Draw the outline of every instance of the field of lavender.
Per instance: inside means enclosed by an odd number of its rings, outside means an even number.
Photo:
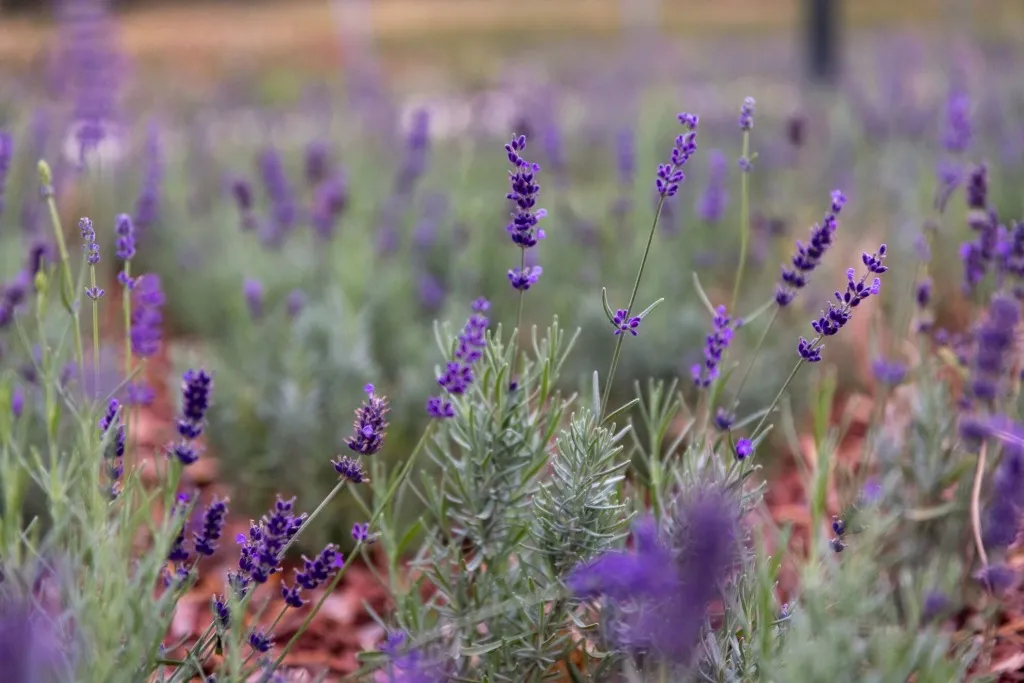
[[[430,69],[431,58],[397,69],[363,32],[342,31],[344,67],[300,73],[257,62],[194,83],[118,50],[118,23],[94,0],[63,3],[48,50],[0,77],[0,628],[0,680],[14,683],[178,681],[693,681],[778,683],[1017,680],[1024,669],[1023,554],[1016,544],[1024,505],[1023,345],[1019,343],[1024,282],[1024,51],[1019,35],[901,27],[852,30],[844,43],[844,77],[832,86],[806,84],[794,39],[773,33],[674,40],[643,20],[615,37],[578,35],[519,47],[507,40],[473,69]]]

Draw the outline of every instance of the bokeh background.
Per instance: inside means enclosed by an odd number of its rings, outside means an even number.
[[[870,387],[872,361],[904,354],[885,333],[909,321],[908,299],[925,225],[938,225],[940,236],[929,256],[937,263],[938,327],[960,327],[957,246],[966,232],[962,197],[956,193],[940,221],[933,198],[959,181],[969,163],[991,163],[992,202],[1002,215],[1021,216],[1024,151],[1024,6],[1017,0],[518,0],[274,0],[237,2],[60,0],[54,3],[2,0],[0,16],[0,129],[10,134],[0,217],[0,275],[14,283],[34,245],[50,241],[53,230],[38,201],[37,159],[53,165],[61,218],[72,240],[78,216],[91,215],[106,251],[104,279],[113,294],[113,217],[128,212],[141,233],[136,267],[161,279],[167,374],[201,362],[217,372],[217,398],[209,429],[211,459],[243,514],[259,514],[279,491],[297,493],[302,506],[314,506],[332,483],[324,463],[340,451],[364,383],[373,382],[394,401],[388,458],[401,458],[417,439],[441,354],[435,343],[434,320],[460,326],[474,297],[492,299],[491,320],[512,327],[518,305],[505,276],[520,258],[504,231],[508,218],[505,142],[513,132],[529,135],[528,159],[539,163],[548,238],[529,254],[545,273],[526,298],[524,334],[557,316],[563,328],[582,331],[562,377],[569,393],[607,366],[614,340],[600,301],[604,286],[613,309],[626,303],[654,213],[654,171],[670,152],[680,110],[701,115],[699,146],[680,194],[665,205],[638,304],[667,299],[626,347],[613,395],[628,400],[635,378],[681,378],[684,391],[711,321],[693,281],[696,272],[713,304],[726,303],[738,259],[740,134],[736,120],[744,96],[757,99],[751,198],[751,267],[735,315],[747,316],[770,298],[778,267],[827,207],[831,189],[847,193],[838,247],[802,302],[782,315],[740,400],[740,413],[768,404],[788,372],[796,340],[862,252],[888,241],[892,271],[882,304],[827,350],[846,392]],[[10,327],[3,332],[5,370],[23,368],[28,354]],[[343,514],[306,539],[312,548],[352,522]],[[735,344],[749,351],[757,335],[739,334]],[[793,410],[801,415],[801,386],[794,387]],[[251,205],[238,201],[240,187],[252,195]],[[950,140],[965,119],[967,136]],[[119,338],[113,321],[104,338]]]

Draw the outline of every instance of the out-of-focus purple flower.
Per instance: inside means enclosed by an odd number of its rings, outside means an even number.
[[[448,199],[443,193],[434,192],[426,195],[423,199],[420,214],[420,218],[413,231],[412,241],[415,248],[422,251],[430,249],[436,242],[439,226],[448,208]]]
[[[754,99],[751,97],[746,97],[741,107],[741,110],[739,118],[739,126],[742,131],[747,132],[753,128],[755,108],[756,104]]]
[[[162,338],[162,309],[166,301],[159,277],[153,274],[147,274],[136,279],[133,292],[130,329],[131,351],[134,356],[145,358],[153,356],[159,349]]]
[[[893,386],[897,385],[903,382],[907,373],[906,365],[898,361],[888,359],[881,357],[874,359],[872,365],[872,369],[875,379],[882,384]]]
[[[682,169],[697,149],[697,128],[700,120],[697,115],[683,112],[676,116],[680,123],[689,131],[677,136],[668,164],[662,164],[658,167],[655,187],[662,200],[675,195],[678,191],[679,185],[685,181],[685,176]]]
[[[947,100],[945,126],[943,137],[943,145],[946,151],[955,154],[961,154],[967,151],[972,140],[971,107],[970,98],[964,93],[952,92]]]
[[[994,402],[999,395],[999,387],[1005,376],[1010,354],[1014,349],[1015,332],[1020,320],[1021,313],[1019,304],[1009,296],[998,294],[992,298],[986,319],[977,329],[976,351],[970,380],[967,386],[967,392],[971,399],[987,403]]]
[[[991,488],[982,526],[982,535],[985,546],[991,549],[1004,549],[1012,545],[1017,538],[1024,509],[1024,427],[1003,416],[996,416],[988,420],[988,435],[998,439],[1002,446],[1002,456],[992,476]]]
[[[273,644],[273,637],[264,630],[260,628],[254,628],[249,634],[247,638],[247,642],[254,652],[261,653],[265,653],[269,652]],[[260,680],[268,680],[261,677]]]
[[[184,563],[189,559],[190,555],[186,547],[185,530],[186,518],[190,503],[190,497],[184,493],[179,493],[176,498],[171,510],[171,516],[178,525],[178,532],[169,550],[167,559],[171,562]]]
[[[473,302],[472,307],[474,313],[470,316],[457,340],[456,348],[451,361],[447,363],[445,370],[437,379],[439,385],[445,389],[446,396],[436,396],[428,399],[426,410],[430,418],[443,419],[454,417],[454,406],[447,396],[464,394],[474,380],[473,366],[482,357],[486,342],[486,330],[490,320],[483,314],[490,308],[490,303],[482,297]]]
[[[214,498],[204,512],[200,531],[193,533],[193,541],[196,552],[201,555],[212,556],[218,547],[218,542],[221,537],[226,519],[227,509],[226,501]]]
[[[118,281],[127,288],[132,290],[135,286],[137,278],[133,279],[128,274],[128,263],[134,258],[136,251],[136,245],[133,222],[128,214],[120,214],[115,218],[116,250],[116,257],[126,264],[118,274]]]
[[[60,53],[55,64],[61,72],[64,90],[73,107],[72,115],[76,123],[81,155],[94,148],[108,136],[116,119],[120,84],[123,66],[121,56],[117,50],[115,30],[106,0],[64,0],[58,7]]]
[[[932,281],[930,278],[926,278],[917,283],[915,290],[915,300],[919,308],[924,309],[930,304],[932,292]]]
[[[102,439],[108,439],[108,444],[104,452],[104,458],[107,463],[107,472],[111,482],[110,492],[112,497],[116,496],[118,484],[123,473],[123,461],[125,453],[125,434],[123,409],[117,399],[111,399],[108,404],[107,410],[99,423],[99,431]],[[107,435],[112,429],[113,435]]]
[[[946,159],[940,162],[937,168],[937,183],[938,185],[934,201],[934,206],[940,214],[944,213],[950,199],[962,181],[963,171],[960,163]]]
[[[744,460],[753,454],[753,445],[750,439],[742,438],[736,442],[735,449],[736,458],[739,460]]]
[[[859,279],[855,279],[855,271],[851,267],[847,272],[847,286],[845,292],[835,291],[834,296],[838,305],[829,302],[827,310],[823,311],[817,320],[812,321],[811,325],[818,336],[810,341],[800,336],[797,350],[802,359],[811,363],[821,361],[822,339],[837,334],[852,318],[853,310],[869,297],[879,293],[881,286],[880,278],[875,277],[870,285],[866,283],[868,276],[884,274],[887,270],[884,261],[886,257],[887,247],[883,243],[875,254],[862,253],[862,261],[866,267],[866,271]]]
[[[728,195],[726,187],[728,171],[728,164],[726,156],[719,150],[710,150],[709,155],[709,174],[707,184],[698,206],[698,212],[702,220],[711,225],[716,224],[723,218],[728,202]]]
[[[149,126],[146,137],[142,185],[135,209],[135,226],[141,233],[155,223],[159,215],[164,169],[163,149],[161,145],[159,126],[153,121]]]
[[[241,216],[241,227],[243,231],[253,231],[257,229],[258,225],[254,212],[254,197],[252,188],[249,182],[242,178],[237,178],[231,181],[231,192]]]
[[[834,241],[834,236],[838,223],[838,216],[846,202],[846,198],[841,191],[836,190],[832,192],[832,201],[829,209],[820,225],[816,224],[811,228],[809,242],[805,245],[798,239],[794,255],[791,260],[791,266],[782,266],[781,281],[776,290],[776,301],[779,306],[787,306],[795,297],[798,291],[807,285],[809,274],[819,266],[824,255]]]
[[[449,680],[440,661],[427,658],[423,651],[414,648],[404,647],[407,637],[404,631],[396,631],[388,634],[386,641],[380,649],[388,658],[387,663],[379,670],[375,679],[376,683],[442,683]]]
[[[40,606],[30,599],[12,596],[0,601],[0,668],[5,683],[42,683],[47,681],[68,680],[72,675],[72,655],[67,643],[63,642],[56,617],[45,613]]]
[[[11,411],[14,418],[19,418],[23,415],[25,400],[25,393],[21,386],[15,386],[12,392],[11,399]]]
[[[986,211],[988,207],[988,173],[986,164],[978,164],[969,172],[966,189],[967,208],[982,211]]]
[[[26,269],[28,273],[29,283],[40,271],[44,271],[50,265],[56,261],[55,247],[49,240],[41,237],[37,237],[30,242],[26,260]]]
[[[312,222],[315,233],[320,240],[325,242],[330,240],[334,235],[338,220],[346,207],[348,202],[348,189],[344,179],[340,176],[334,176],[324,180],[315,190],[312,214]]]
[[[0,130],[0,216],[2,216],[5,204],[4,201],[6,182],[10,169],[13,157],[13,137],[9,132]]]
[[[787,117],[785,125],[786,137],[787,142],[795,149],[801,148],[805,140],[806,130],[806,117],[799,113],[795,113]]]
[[[735,414],[722,407],[716,409],[715,420],[715,426],[721,431],[725,432],[730,430],[735,420]]]
[[[706,337],[704,348],[704,362],[692,365],[691,374],[695,385],[699,388],[708,388],[719,375],[719,368],[724,352],[728,347],[734,335],[734,327],[732,319],[728,314],[725,306],[719,306],[716,310],[713,320],[713,332]]]
[[[621,218],[627,215],[631,208],[636,176],[636,156],[635,133],[632,127],[623,127],[617,132],[615,140],[618,193],[613,208],[613,214]]]
[[[384,397],[375,395],[373,384],[368,384],[365,388],[368,397],[356,411],[352,437],[346,438],[346,444],[353,451],[364,456],[374,455],[382,448],[387,426],[386,417],[389,410],[388,400]]]
[[[541,143],[547,164],[553,174],[556,186],[562,187],[565,181],[566,161],[565,156],[563,135],[558,123],[552,117],[543,128],[541,134]],[[521,127],[516,129],[526,131]]]
[[[295,289],[288,293],[286,301],[286,309],[289,317],[294,318],[298,317],[306,306],[306,295],[301,289]]]
[[[987,590],[994,594],[999,594],[1006,593],[1018,583],[1019,579],[1018,573],[1008,565],[1000,563],[986,566],[974,576]]]
[[[420,108],[413,112],[408,136],[406,140],[405,154],[395,178],[394,190],[396,195],[405,196],[412,192],[417,181],[426,169],[430,140],[430,115],[428,110]]]
[[[195,463],[200,454],[196,441],[204,432],[206,415],[209,409],[213,386],[213,377],[203,369],[196,370],[190,369],[183,374],[181,387],[182,399],[182,408],[177,423],[177,429],[179,440],[167,448],[175,457],[185,466]]]
[[[247,278],[243,284],[243,294],[251,320],[257,321],[262,318],[264,310],[264,293],[262,285],[258,280]]]
[[[948,596],[937,590],[930,590],[925,595],[922,607],[921,619],[923,623],[931,623],[950,611],[952,604]]]
[[[312,187],[316,187],[329,176],[331,169],[330,147],[324,142],[319,140],[314,140],[307,145],[305,152],[305,175],[307,183]]]
[[[698,643],[708,605],[718,595],[720,582],[727,578],[736,561],[738,546],[738,507],[722,492],[711,490],[696,493],[681,503],[675,514],[677,530],[671,541],[676,553],[658,536],[655,524],[649,517],[634,526],[634,552],[610,551],[574,569],[566,578],[567,587],[579,598],[603,597],[607,600],[602,611],[602,623],[610,640],[620,647],[633,651],[648,651],[660,658],[682,664],[689,663]]]
[[[261,179],[270,201],[271,221],[267,227],[268,231],[264,237],[267,244],[272,247],[280,246],[294,226],[297,218],[297,208],[295,199],[281,155],[274,147],[267,147],[258,156],[257,163]]]
[[[425,272],[420,275],[418,282],[418,295],[420,303],[424,309],[430,312],[434,312],[440,309],[444,302],[446,294],[445,288],[442,284],[435,276],[428,272]]]

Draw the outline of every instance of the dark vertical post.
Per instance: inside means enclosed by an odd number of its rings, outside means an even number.
[[[806,54],[808,74],[813,81],[823,83],[833,83],[839,75],[839,0],[804,0],[804,20],[806,35]]]

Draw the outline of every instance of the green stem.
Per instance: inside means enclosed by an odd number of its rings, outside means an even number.
[[[756,436],[760,431],[782,397],[788,387],[805,361],[803,358],[798,360],[790,374],[784,383],[753,431],[752,434]]]
[[[96,394],[95,399],[99,399],[99,353],[100,349],[99,342],[99,321],[98,308],[99,304],[98,299],[92,299],[92,335],[93,351],[94,391]],[[95,293],[97,284],[95,265],[90,265],[90,284],[93,292]]]
[[[626,307],[626,316],[627,320],[635,302],[641,281],[665,200],[664,195],[659,200],[646,245],[630,298]],[[606,412],[614,377],[617,367],[625,334],[620,334],[617,338],[604,388],[601,404],[601,411],[599,416],[599,421],[603,418]]]
[[[741,379],[735,393],[734,408],[739,405],[740,396],[752,370],[757,357],[768,335],[776,320],[780,307],[776,306],[754,349],[749,362]]]
[[[278,560],[282,559],[288,550],[313,521],[339,493],[347,483],[347,479],[342,478],[323,500],[305,520],[296,532],[284,546],[278,554]]]
[[[512,369],[513,373],[517,365],[517,360],[519,340],[521,333],[522,316],[524,308],[524,298],[525,290],[520,289],[519,292],[517,314],[513,340]],[[525,268],[525,249],[521,249],[520,272],[521,274]]]
[[[131,290],[129,284],[131,280],[131,261],[127,259],[124,263],[124,280],[122,294],[122,307],[124,323],[124,346],[125,378],[130,377],[132,373],[131,320]],[[130,391],[126,386],[125,414],[123,422],[125,434],[125,442],[130,444],[132,417],[131,404],[127,399]]]
[[[739,295],[746,263],[750,237],[749,202],[749,168],[743,168],[741,176],[741,192],[740,199],[741,227],[740,234],[741,238],[739,264],[737,268],[729,310],[735,310]],[[747,160],[749,156],[750,131],[746,129],[743,133],[742,152],[742,159]]]
[[[73,318],[76,355],[76,360],[80,372],[84,372],[84,355],[77,298],[73,289],[73,279],[71,271],[69,254],[67,248],[52,185],[52,175],[48,164],[44,161],[39,161],[39,168],[40,176],[43,186],[43,190],[55,235],[61,262],[61,289],[62,297]]]

